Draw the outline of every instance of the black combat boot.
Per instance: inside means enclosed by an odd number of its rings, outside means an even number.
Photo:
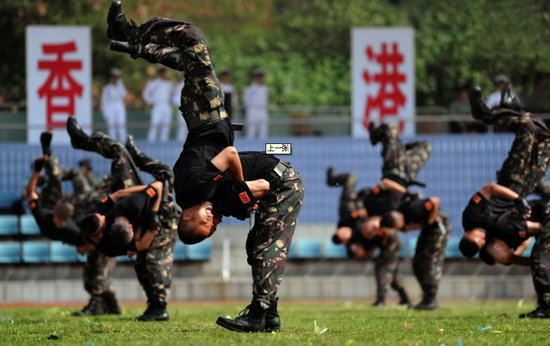
[[[519,318],[550,318],[550,310],[546,310],[539,307],[536,308],[536,309],[532,311],[527,313],[523,313],[519,315]]]
[[[420,303],[413,307],[413,309],[418,310],[435,310],[438,306],[437,300],[436,299],[434,295],[426,295],[426,293]]]
[[[372,306],[377,307],[382,307],[386,306],[385,299],[385,297],[381,296],[377,296],[376,300],[373,302]]]
[[[511,83],[508,83],[502,91],[501,96],[500,107],[510,109],[517,111],[523,111],[524,108],[521,102],[517,93]]]
[[[108,14],[107,18],[107,22],[108,26],[107,33],[108,38],[111,39],[121,41],[128,41],[136,35],[137,31],[137,27],[133,21],[128,21],[122,9],[122,3],[120,0],[116,0],[111,3]]]
[[[482,97],[481,87],[477,86],[472,89],[470,93],[470,98],[471,112],[472,116],[476,119],[484,122],[485,124],[490,125],[494,123],[495,117],[487,106],[485,102]]]
[[[252,300],[251,304],[239,313],[239,316],[234,319],[223,317],[219,317],[215,323],[229,330],[239,332],[262,332],[266,331],[266,321],[265,321],[268,308],[261,305],[264,305],[257,300]]]
[[[132,58],[137,59],[141,53],[142,47],[141,45],[134,45],[127,42],[112,40],[110,43],[110,48],[111,50],[119,52],[128,53]]]
[[[332,166],[331,166],[327,168],[327,185],[330,186],[339,186],[347,183],[350,176],[350,174],[340,174],[335,176],[333,172],[334,172],[334,170]]]
[[[77,119],[73,116],[69,116],[67,120],[66,126],[73,148],[86,150],[89,140],[89,136],[84,132],[82,128],[78,123]]]
[[[148,302],[148,306],[144,313],[136,318],[136,320],[141,321],[169,321],[169,315],[166,309],[166,302],[154,301],[152,302]]]
[[[376,127],[374,123],[375,122],[369,122],[368,126],[369,136],[370,141],[373,146],[377,144],[380,140],[380,138],[378,138],[378,135],[376,131]]]
[[[404,288],[398,288],[397,291],[400,299],[398,303],[400,305],[404,305],[411,306],[411,302],[409,298],[407,293]]]
[[[265,332],[277,331],[277,332],[281,330],[281,324],[280,317],[278,313],[277,306],[279,298],[277,297],[275,298],[270,300],[270,304],[271,304],[266,313],[265,322]]]
[[[42,150],[43,155],[50,156],[51,156],[51,147],[52,133],[50,132],[42,132],[40,136],[40,139]]]
[[[88,304],[80,311],[73,313],[73,316],[89,316],[106,314],[107,313],[104,301],[102,295],[96,295],[91,297]]]
[[[114,292],[104,292],[102,296],[103,296],[103,300],[106,312],[108,314],[120,315],[121,313],[121,309],[119,305],[115,295]]]

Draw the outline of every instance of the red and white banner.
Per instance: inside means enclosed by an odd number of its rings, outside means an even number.
[[[368,137],[368,123],[372,121],[376,124],[385,123],[398,124],[403,135],[412,135],[416,132],[414,120],[415,112],[414,65],[414,30],[410,28],[352,28],[352,116],[353,120],[352,133],[354,137]]]
[[[47,130],[54,133],[53,142],[67,142],[69,138],[65,128],[67,116],[76,116],[79,122],[87,132],[91,129],[92,116],[91,91],[91,51],[90,28],[82,26],[27,26],[26,31],[26,60],[27,82],[27,124],[28,128],[27,137],[29,143],[39,143],[40,133]]]

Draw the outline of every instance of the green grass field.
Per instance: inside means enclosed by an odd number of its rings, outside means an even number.
[[[517,318],[519,313],[532,310],[535,303],[501,302],[442,302],[440,309],[431,312],[413,311],[398,306],[391,302],[384,308],[374,308],[367,302],[303,302],[281,301],[279,308],[284,328],[280,333],[241,334],[227,331],[215,324],[216,318],[221,315],[236,316],[245,303],[198,304],[172,303],[169,307],[171,322],[136,322],[132,319],[144,310],[143,306],[123,306],[122,316],[72,317],[70,313],[77,311],[79,307],[1,307],[0,312],[0,344],[44,344],[49,343],[79,345],[136,344],[157,345],[174,344],[197,345],[263,345],[267,344],[286,345],[443,345],[550,345],[550,320],[526,320]],[[52,336],[58,340],[51,340]]]

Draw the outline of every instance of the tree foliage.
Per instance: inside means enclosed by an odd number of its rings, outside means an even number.
[[[209,41],[216,69],[231,68],[234,73],[234,83],[240,91],[250,81],[249,72],[255,67],[263,67],[267,72],[267,80],[271,88],[271,102],[279,104],[326,105],[348,105],[350,101],[350,31],[352,27],[408,26],[415,27],[417,103],[423,105],[437,104],[446,105],[452,100],[458,87],[479,84],[490,90],[492,76],[497,73],[507,73],[523,93],[531,92],[537,74],[550,72],[550,4],[543,0],[473,0],[469,1],[439,0],[198,0],[177,1],[158,0],[123,0],[125,12],[138,23],[157,15],[188,20],[200,27]],[[19,101],[25,99],[25,62],[24,41],[26,25],[88,25],[92,27],[93,78],[96,92],[105,81],[111,66],[122,67],[127,87],[137,95],[147,78],[148,63],[109,51],[105,20],[110,0],[5,0],[0,3],[0,29],[11,34],[3,36],[4,48],[0,53],[0,91],[8,100]]]

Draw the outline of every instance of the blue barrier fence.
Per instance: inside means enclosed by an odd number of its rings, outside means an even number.
[[[334,166],[336,172],[350,171],[355,173],[358,179],[358,188],[372,186],[380,180],[382,160],[380,155],[381,145],[371,146],[367,139],[359,139],[336,137],[311,137],[307,138],[279,138],[272,140],[237,139],[235,143],[238,150],[253,150],[264,151],[266,142],[292,143],[292,155],[280,155],[279,157],[290,162],[302,175],[306,188],[306,194],[299,222],[336,224],[340,189],[326,186],[326,168],[330,165]],[[472,194],[488,182],[495,180],[495,173],[500,167],[512,143],[513,136],[509,134],[469,134],[465,135],[430,135],[403,139],[404,143],[425,138],[433,143],[433,152],[425,167],[418,176],[418,180],[427,183],[427,189],[418,188],[424,196],[440,196],[442,208],[450,217],[453,227],[453,235],[458,236],[462,232],[461,221],[461,213]],[[32,160],[41,153],[39,146],[20,143],[1,143],[0,148],[0,191],[20,192],[29,174]],[[83,158],[90,158],[94,170],[100,175],[108,173],[111,163],[97,154],[73,149],[68,145],[53,145],[52,150],[58,157],[62,166],[76,167],[78,161]],[[149,143],[139,140],[137,144],[142,151],[171,165],[177,160],[183,144],[175,141],[164,143]],[[239,225],[240,221],[226,218],[224,223]],[[64,183],[64,189],[71,190],[70,183]],[[145,181],[152,180],[151,176],[144,174]],[[404,237],[416,237],[415,232]]]

